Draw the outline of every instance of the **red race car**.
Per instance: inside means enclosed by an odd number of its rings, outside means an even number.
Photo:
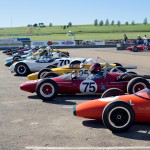
[[[150,50],[150,45],[146,46],[142,45],[139,45],[135,46],[130,46],[125,49],[131,51],[135,52],[147,50]]]
[[[11,50],[7,52],[6,51],[6,55],[13,55],[15,53],[24,54],[24,51],[28,51],[30,49],[19,49],[17,50]]]
[[[89,101],[74,106],[73,110],[73,114],[76,116],[103,121],[104,125],[110,130],[114,132],[122,132],[126,131],[131,128],[134,123],[137,122],[150,122],[150,89],[146,88],[134,94],[117,96],[113,97],[102,98]],[[109,90],[113,90],[115,89],[111,89]]]
[[[142,76],[135,74],[121,73],[107,72],[106,68],[102,73],[101,71],[101,76],[93,75],[91,75],[87,78],[86,79],[82,77],[77,77],[73,71],[73,73],[65,74],[64,75],[52,78],[41,79],[33,81],[28,81],[20,85],[21,90],[33,93],[36,92],[36,93],[41,99],[45,101],[54,99],[58,94],[71,94],[82,93],[86,94],[91,93],[89,94],[98,93],[102,93],[106,90],[110,88],[119,88],[120,90],[117,94],[119,95],[127,92],[130,93],[134,93],[142,89],[148,87],[149,89],[150,85],[149,82],[144,78],[150,78],[150,76],[145,76],[147,75]],[[94,64],[93,64],[91,68],[94,68]],[[97,62],[96,64],[99,65]]]

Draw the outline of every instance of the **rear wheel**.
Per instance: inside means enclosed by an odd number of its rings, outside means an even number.
[[[69,68],[74,68],[74,65],[78,65],[76,64],[80,65],[81,63],[81,61],[75,60],[76,61],[72,61],[69,66],[71,67]]]
[[[25,63],[17,63],[15,67],[15,71],[17,75],[24,76],[29,74],[30,72],[29,68],[28,67]]]
[[[121,67],[115,67],[111,69],[110,72],[126,72],[127,70],[125,68]]]
[[[109,88],[111,89],[107,89],[102,95],[101,98],[110,97],[115,96],[124,95],[125,93],[121,90],[117,88]]]
[[[141,77],[136,77],[132,79],[131,79],[128,84],[127,87],[127,91],[130,95],[131,94],[135,93],[145,88],[150,88],[150,86],[149,82],[145,79]]]
[[[122,132],[126,131],[131,128],[134,123],[135,118],[135,114],[133,108],[128,103],[121,101],[115,101],[111,103],[107,104],[103,111],[102,115],[102,119],[104,124],[107,128],[113,132]]]
[[[51,72],[47,73],[42,77],[45,78],[51,78],[59,76],[58,75],[58,74]]]
[[[52,65],[45,67],[49,69],[56,68],[58,68],[56,67],[58,66]]]
[[[115,64],[117,66],[121,66],[121,67],[123,66],[119,63],[112,63]]]
[[[18,56],[14,56],[13,58],[13,62],[14,61],[18,60],[22,57]]]
[[[137,73],[135,72],[130,71],[125,73],[128,73],[126,74],[137,75]]]

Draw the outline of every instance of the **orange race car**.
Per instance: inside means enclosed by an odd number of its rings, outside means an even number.
[[[103,94],[102,98],[89,101],[87,101],[76,106],[74,106],[73,112],[75,116],[103,121],[104,125],[110,130],[114,132],[123,132],[131,128],[134,123],[137,122],[150,122],[150,89],[146,88],[134,94],[124,95],[118,96],[114,96],[114,95],[119,92],[116,91],[120,89],[110,89]],[[104,97],[109,95],[115,97]],[[110,94],[105,94],[108,93]]]

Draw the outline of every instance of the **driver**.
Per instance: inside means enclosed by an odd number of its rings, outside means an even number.
[[[102,78],[103,76],[101,65],[99,63],[95,63],[91,65],[89,71],[90,69],[91,73],[90,78],[93,79],[98,78]]]

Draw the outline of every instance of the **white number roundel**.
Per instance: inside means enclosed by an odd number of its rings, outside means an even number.
[[[83,81],[82,81],[80,85],[80,92],[83,93],[95,93],[97,90],[97,85],[95,81],[88,79]]]

